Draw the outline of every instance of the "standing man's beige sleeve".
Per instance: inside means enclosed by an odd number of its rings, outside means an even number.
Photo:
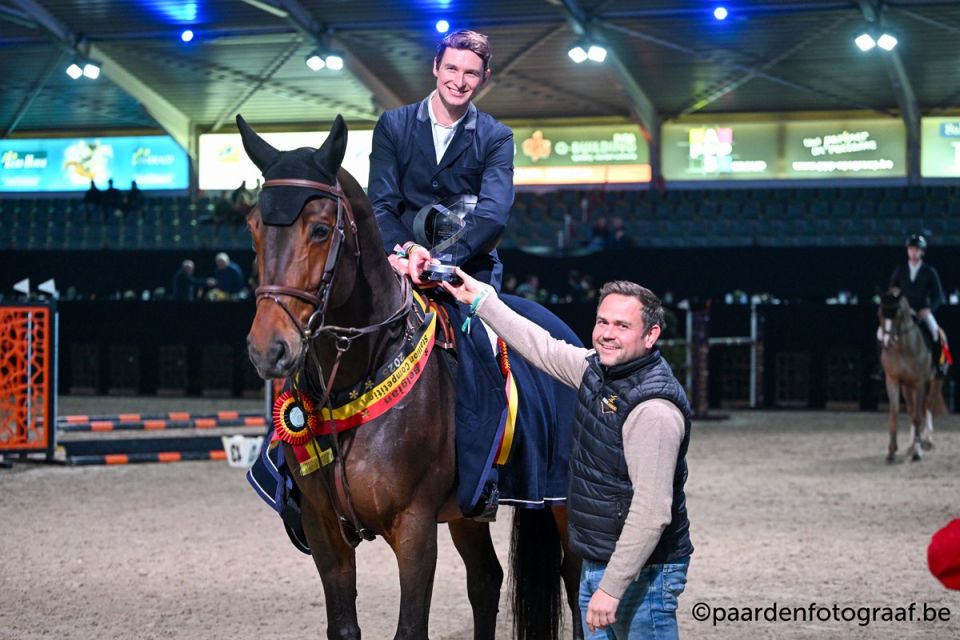
[[[586,358],[592,351],[585,348],[572,345],[564,341],[553,338],[549,332],[510,309],[495,293],[490,293],[478,306],[477,315],[499,336],[513,349],[532,365],[544,371],[550,376],[575,389],[579,387],[584,373],[588,365]]]

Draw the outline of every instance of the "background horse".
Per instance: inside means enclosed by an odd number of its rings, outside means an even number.
[[[897,449],[897,426],[901,392],[905,401],[906,411],[911,423],[910,442],[911,459],[917,461],[921,459],[923,451],[932,448],[932,411],[940,412],[943,408],[940,380],[935,377],[932,367],[932,354],[920,326],[915,320],[907,300],[895,288],[883,295],[878,313],[880,322],[881,362],[885,375],[885,382],[889,405],[889,443],[887,461],[893,463]]]
[[[250,358],[263,378],[295,378],[300,389],[317,399],[355,389],[387,363],[426,320],[412,300],[408,282],[399,278],[388,263],[371,205],[358,183],[340,166],[346,146],[346,127],[339,117],[321,148],[279,152],[266,143],[238,117],[246,151],[267,178],[258,205],[247,218],[258,262],[257,312],[248,336]],[[437,522],[448,522],[452,539],[465,564],[476,639],[494,639],[502,574],[487,524],[463,519],[457,505],[454,424],[455,391],[453,374],[440,348],[433,348],[410,391],[395,408],[356,429],[333,434],[331,439],[336,461],[306,476],[295,463],[289,465],[301,498],[304,531],[323,584],[328,616],[328,638],[360,638],[356,609],[356,565],[354,548],[361,537],[382,536],[397,555],[401,596],[397,638],[426,638],[437,552]],[[579,559],[566,553],[566,513],[564,507],[516,511],[513,535],[515,626],[520,639],[557,637],[561,578],[566,583],[575,637],[581,636],[577,601]],[[294,450],[284,442],[285,460],[294,461]]]

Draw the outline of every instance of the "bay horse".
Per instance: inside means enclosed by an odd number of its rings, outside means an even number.
[[[357,181],[341,165],[346,145],[346,126],[339,116],[320,149],[275,150],[238,116],[244,147],[266,178],[259,202],[247,219],[257,258],[259,282],[256,312],[248,337],[249,357],[263,379],[292,378],[323,407],[328,397],[356,388],[391,361],[428,316],[413,300],[408,278],[401,279],[389,264],[371,204]],[[433,348],[406,396],[392,408],[361,427],[330,434],[335,460],[328,471],[304,474],[296,463],[288,466],[300,493],[303,529],[322,582],[327,611],[327,638],[358,639],[355,545],[361,540],[381,535],[395,553],[399,569],[400,609],[395,639],[425,639],[437,560],[437,524],[447,522],[455,546],[465,563],[475,640],[494,639],[503,572],[494,550],[488,524],[463,518],[456,501],[455,422],[455,378],[441,348]],[[565,506],[516,510],[513,526],[514,627],[517,637],[529,640],[558,637],[562,579],[572,614],[573,636],[583,638],[577,600],[580,560],[567,551]],[[284,441],[285,460],[295,460],[295,450]]]
[[[909,452],[910,460],[919,461],[922,457],[923,451],[932,448],[933,422],[933,411],[939,413],[944,406],[941,390],[941,381],[935,376],[932,366],[932,352],[907,301],[895,287],[882,296],[878,312],[880,324],[881,362],[885,377],[885,385],[889,403],[889,441],[887,463],[894,463],[897,450],[897,426],[901,393],[904,399],[906,410],[911,426]]]

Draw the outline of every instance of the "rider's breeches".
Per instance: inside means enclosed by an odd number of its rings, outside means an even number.
[[[925,322],[935,340],[939,341],[939,326],[934,316],[928,307],[919,311],[918,315],[921,320]]]

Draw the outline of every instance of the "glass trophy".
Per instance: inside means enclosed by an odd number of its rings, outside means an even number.
[[[462,256],[457,255],[456,243],[465,233],[465,219],[467,214],[475,209],[477,202],[477,195],[465,194],[450,197],[422,208],[417,214],[414,221],[414,235],[417,242],[429,250],[431,255],[439,263],[431,263],[426,266],[422,274],[422,279],[436,282],[443,281],[459,283],[455,270],[462,260]]]

